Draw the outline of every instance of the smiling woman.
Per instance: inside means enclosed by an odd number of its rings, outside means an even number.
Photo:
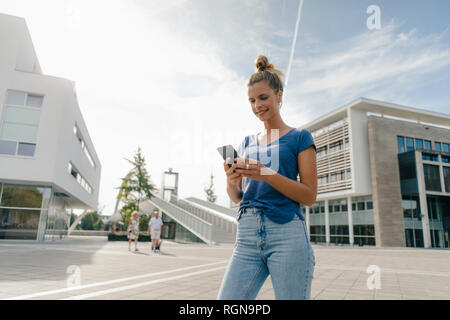
[[[280,115],[283,92],[283,76],[265,56],[259,56],[255,63],[257,70],[248,81],[248,98],[253,112],[264,124],[266,134],[259,137],[259,134],[245,137],[240,149],[241,158],[229,168],[225,162],[224,167],[227,177],[227,191],[231,199],[235,202],[241,201],[238,218],[237,238],[233,254],[219,292],[218,299],[255,299],[262,285],[270,273],[276,299],[309,299],[315,263],[315,257],[308,236],[304,217],[299,208],[300,203],[310,205],[314,203],[317,194],[316,151],[312,135],[305,129],[300,130],[286,125]]]

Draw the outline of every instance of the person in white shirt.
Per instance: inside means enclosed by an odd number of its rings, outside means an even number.
[[[161,232],[163,223],[161,218],[159,217],[159,213],[160,212],[156,211],[154,213],[154,217],[152,217],[149,223],[147,234],[148,233],[149,235],[151,230],[152,248],[153,252],[159,251],[160,241]]]

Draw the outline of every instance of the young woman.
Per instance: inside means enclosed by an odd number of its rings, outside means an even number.
[[[132,240],[134,240],[135,246],[135,251],[139,251],[137,247],[137,245],[139,234],[139,221],[138,212],[134,211],[128,225],[127,232],[129,241],[129,245],[128,249],[130,252],[131,248],[131,244]]]
[[[282,73],[274,69],[265,56],[259,56],[256,61],[257,71],[247,80],[248,96],[252,111],[259,120],[264,123],[265,133],[245,137],[239,152],[240,157],[229,169],[225,160],[224,167],[227,177],[227,192],[231,200],[239,204],[237,237],[234,250],[218,295],[218,299],[233,299],[240,300],[255,299],[262,285],[270,273],[276,299],[309,299],[315,263],[315,256],[309,240],[304,217],[298,204],[312,205],[315,201],[317,192],[316,153],[312,135],[305,129],[299,130],[286,124],[280,115],[283,93]],[[297,182],[297,174],[301,179]]]

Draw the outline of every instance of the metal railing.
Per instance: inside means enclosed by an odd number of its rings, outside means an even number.
[[[156,196],[146,201],[149,201],[160,210],[165,213],[179,223],[206,243],[211,244],[212,242],[212,224],[189,212],[179,207]]]
[[[203,206],[220,212],[230,216],[234,218],[236,218],[238,212],[230,208],[223,207],[219,205],[193,197],[189,197],[184,200],[187,200],[196,203]]]
[[[198,207],[185,200],[173,198],[172,197],[171,202],[177,206],[195,215],[202,219],[211,223],[212,225],[232,234],[236,234],[237,224],[236,222],[228,221],[230,220],[220,216],[209,211]]]

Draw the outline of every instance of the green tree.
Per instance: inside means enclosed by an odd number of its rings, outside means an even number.
[[[104,226],[104,224],[100,216],[96,211],[93,212],[88,212],[81,220],[81,229],[84,230],[102,230]]]
[[[215,203],[216,199],[217,201],[217,197],[215,194],[213,181],[214,177],[212,172],[211,171],[210,181],[210,185],[204,188],[204,189],[206,196],[207,200],[210,202]]]
[[[148,228],[149,220],[150,222],[150,217],[147,215],[142,215],[139,220],[139,230],[143,232],[146,232]]]
[[[124,228],[127,228],[130,220],[131,218],[132,212],[137,211],[138,211],[137,205],[136,202],[132,201],[131,201],[123,205],[120,211],[121,213],[122,220],[124,224]]]
[[[139,148],[132,160],[126,159],[132,166],[132,168],[129,172],[126,177],[122,179],[122,183],[119,189],[120,189],[118,197],[124,204],[120,210],[124,226],[127,227],[133,211],[139,211],[139,206],[142,201],[149,199],[154,196],[152,192],[155,188],[151,182],[150,177],[146,168],[146,162],[144,157],[140,148]]]

